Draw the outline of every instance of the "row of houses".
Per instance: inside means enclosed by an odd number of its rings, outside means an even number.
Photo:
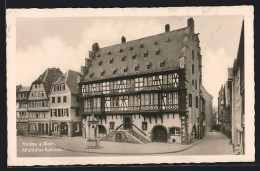
[[[234,151],[238,154],[243,154],[245,153],[244,149],[245,145],[245,125],[244,121],[245,111],[245,106],[244,73],[244,24],[243,22],[241,33],[237,57],[234,62],[232,68],[228,68],[228,78],[224,85],[222,85],[219,92],[218,101],[218,123],[220,130],[224,133],[230,138],[233,145]]]
[[[187,27],[170,31],[170,25],[166,24],[164,33],[127,42],[123,35],[121,43],[107,47],[100,48],[98,43],[93,44],[92,49],[89,53],[89,57],[85,59],[85,65],[81,67],[81,73],[70,71],[64,75],[57,69],[49,69],[33,83],[28,91],[27,108],[27,113],[35,118],[28,117],[29,126],[23,126],[30,132],[34,130],[43,134],[58,135],[62,134],[69,135],[74,135],[81,132],[83,137],[88,138],[92,136],[108,141],[132,142],[136,140],[142,142],[166,142],[186,144],[197,139],[203,138],[205,131],[211,129],[212,125],[212,97],[202,85],[202,57],[199,42],[199,34],[194,32],[194,20],[190,17],[187,21]],[[54,70],[56,75],[51,77],[53,79],[46,79],[49,70]],[[98,122],[95,126],[90,126],[91,121]],[[42,121],[38,118],[42,116]]]
[[[31,85],[30,87],[24,87],[20,85],[16,87],[16,100],[17,128],[18,134],[33,134],[54,135],[61,136],[63,135],[68,136],[81,135],[81,117],[79,113],[79,104],[77,79],[78,73],[74,71],[70,70],[64,74],[60,70],[59,68],[48,68],[44,73],[39,76]]]

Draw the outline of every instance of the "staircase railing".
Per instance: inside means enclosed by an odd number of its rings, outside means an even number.
[[[115,129],[116,130],[120,129],[119,128],[123,126],[123,124],[122,124]]]
[[[144,135],[146,136],[146,133],[145,133],[134,124],[132,124],[134,127]]]

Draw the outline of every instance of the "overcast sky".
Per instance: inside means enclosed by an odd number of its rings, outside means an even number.
[[[17,69],[16,74],[17,79],[15,84],[21,84],[25,86],[30,86],[33,81],[49,67],[59,67],[64,73],[69,69],[80,71],[80,66],[84,65],[85,57],[88,57],[88,52],[91,48],[93,43],[98,42],[100,47],[103,47],[120,43],[122,36],[125,36],[127,41],[138,39],[144,37],[163,33],[165,24],[170,24],[170,30],[182,28],[187,26],[187,19],[193,16],[182,17],[163,17],[97,17],[57,18],[17,18],[16,39],[16,65]],[[202,67],[203,84],[207,91],[214,96],[213,104],[217,106],[217,95],[222,83],[223,85],[227,79],[227,68],[232,67],[234,59],[236,58],[243,17],[241,16],[196,16],[193,17],[195,24],[195,32],[199,34],[203,68]]]

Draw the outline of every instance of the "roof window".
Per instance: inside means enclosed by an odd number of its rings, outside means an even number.
[[[166,41],[167,43],[171,41],[172,40],[168,39]]]
[[[101,73],[101,76],[104,76],[105,72],[105,71],[104,69]]]
[[[119,52],[123,52],[123,49],[120,49]]]
[[[111,52],[109,50],[108,55],[111,55]]]
[[[128,67],[126,65],[124,68],[124,72],[127,72],[128,71]]]
[[[157,49],[156,51],[156,55],[159,55],[160,53],[160,49]]]
[[[164,67],[165,65],[165,60],[162,60],[160,64],[160,67]]]
[[[135,52],[132,56],[132,59],[136,59],[137,54]]]
[[[113,63],[113,58],[111,58],[109,62],[109,63]]]
[[[103,61],[99,61],[98,65],[101,66],[103,63]]]
[[[117,68],[114,68],[113,73],[114,74],[116,74],[117,70]]]
[[[126,57],[127,56],[123,56],[122,59],[122,61],[125,61]]]
[[[152,65],[150,61],[147,65],[147,69],[150,69]]]
[[[129,50],[133,50],[133,47],[130,47]]]
[[[90,76],[90,78],[93,78],[94,74],[95,73],[91,73]]]
[[[138,71],[139,69],[139,65],[136,65],[135,67],[135,71]]]
[[[144,53],[144,57],[147,57],[148,55],[148,51],[145,51]]]
[[[155,40],[154,45],[158,45],[158,42],[156,41]]]
[[[143,48],[145,46],[142,44],[140,44],[140,48]]]

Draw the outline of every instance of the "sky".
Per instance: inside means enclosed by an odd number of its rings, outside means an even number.
[[[61,69],[64,74],[68,69],[80,71],[80,66],[84,65],[85,59],[88,55],[88,51],[90,51],[93,43],[98,43],[100,47],[104,47],[120,43],[122,36],[125,36],[127,41],[133,40],[157,34],[163,33],[165,24],[170,24],[170,30],[182,28],[187,26],[187,19],[191,17],[194,19],[195,27],[195,33],[200,33],[199,35],[202,58],[202,82],[207,91],[213,96],[213,105],[217,106],[217,96],[221,86],[227,79],[227,68],[232,66],[237,54],[243,16],[184,16],[136,17],[64,17],[57,17],[17,18],[16,23],[16,85],[21,84],[24,86],[30,86],[33,81],[48,68],[56,67]]]

